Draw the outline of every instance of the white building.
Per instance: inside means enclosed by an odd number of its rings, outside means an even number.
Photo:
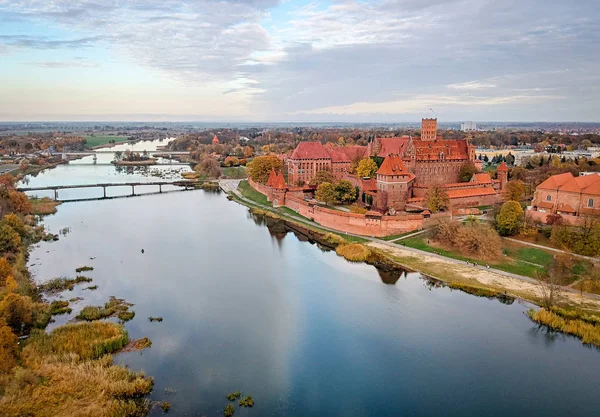
[[[477,127],[475,122],[469,121],[467,122],[465,122],[461,123],[461,131],[465,132],[468,131],[473,131],[477,130]]]

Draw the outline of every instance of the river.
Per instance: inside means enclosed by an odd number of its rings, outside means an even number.
[[[74,276],[76,266],[91,265],[95,269],[87,273],[99,288],[93,292],[80,287],[63,295],[65,299],[82,296],[70,316],[59,317],[55,326],[72,319],[83,306],[102,304],[113,294],[135,304],[136,317],[125,325],[132,338],[149,337],[154,344],[148,350],[117,355],[116,361],[154,377],[156,383],[150,399],[172,401],[171,416],[222,416],[228,392],[239,390],[254,397],[257,403],[253,409],[237,409],[235,416],[474,416],[596,416],[600,407],[600,352],[582,345],[576,338],[545,332],[523,315],[531,305],[517,302],[510,305],[428,285],[417,272],[383,279],[374,267],[349,262],[293,233],[274,234],[242,206],[227,200],[224,195],[200,190],[132,198],[68,203],[59,206],[57,214],[44,218],[44,223],[54,234],[67,226],[71,230],[57,242],[41,243],[32,250],[29,265],[38,282],[58,276]],[[30,180],[30,186],[153,179],[148,172],[117,172],[116,167],[68,165],[45,172]],[[89,197],[90,190],[72,190],[73,196]],[[149,323],[148,316],[163,316],[162,323]]]

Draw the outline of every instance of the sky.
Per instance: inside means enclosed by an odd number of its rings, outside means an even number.
[[[441,121],[600,121],[600,0],[139,0],[0,0],[0,121],[209,121],[290,122],[413,122],[433,115]]]

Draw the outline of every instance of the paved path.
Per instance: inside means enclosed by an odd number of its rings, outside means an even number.
[[[11,172],[15,170],[19,169],[20,166],[15,164],[1,164],[0,167],[0,175]]]
[[[428,229],[424,229],[401,237],[400,238],[389,241],[387,242],[396,242],[400,240],[402,240],[419,235],[428,231]]]
[[[589,257],[558,249],[521,240],[505,237],[502,238],[505,240],[516,243],[533,247],[554,252],[559,253],[567,254],[574,257],[587,260],[593,263],[600,263],[600,258]]]
[[[474,266],[465,262],[417,249],[399,245],[392,242],[385,241],[377,238],[343,232],[323,226],[308,220],[278,212],[279,215],[290,220],[301,223],[324,230],[333,232],[339,234],[345,234],[351,236],[368,240],[373,246],[386,247],[391,250],[397,250],[414,254],[420,255],[420,258],[443,261],[450,264],[460,265],[461,269],[466,268],[475,279],[477,279],[477,275],[496,276],[501,279],[496,281],[502,282],[501,276],[526,282],[530,288],[537,287],[538,283],[535,279],[483,266]],[[273,207],[260,204],[246,198],[237,190],[240,180],[226,179],[228,180],[219,180],[219,184],[222,190],[226,192],[232,192],[239,198],[249,204],[263,208],[267,210],[273,210]],[[587,293],[583,293],[586,298],[600,301],[600,295]],[[567,287],[563,287],[565,291],[579,296],[580,291]]]

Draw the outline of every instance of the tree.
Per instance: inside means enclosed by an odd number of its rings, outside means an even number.
[[[318,186],[315,194],[315,198],[319,201],[323,202],[327,205],[334,204],[336,201],[337,194],[334,185],[328,182],[324,182]]]
[[[245,148],[244,146],[244,150],[243,154],[246,159],[251,157],[254,156],[254,149],[250,146],[246,146]]]
[[[525,191],[525,187],[523,182],[519,180],[512,180],[507,183],[506,188],[505,194],[508,200],[519,201],[524,197]]]
[[[505,162],[509,165],[514,165],[515,159],[515,158],[510,152],[506,155],[505,160]]]
[[[247,168],[249,177],[254,181],[265,185],[268,180],[271,170],[280,171],[283,169],[283,164],[281,160],[275,156],[269,155],[265,156],[259,156],[257,157],[247,164]]]
[[[584,139],[581,143],[580,145],[581,149],[586,150],[590,147],[593,146],[592,142],[588,139]]]
[[[23,193],[15,190],[9,190],[9,198],[14,212],[25,214],[29,214],[31,212],[32,208],[27,196]]]
[[[0,287],[3,287],[6,283],[8,277],[13,275],[12,274],[12,268],[8,261],[7,262],[6,258],[2,257],[1,259],[0,257]]]
[[[317,186],[325,182],[329,183],[334,184],[336,180],[335,179],[332,172],[327,170],[321,170],[316,173],[315,177],[310,180],[309,185],[313,186]]]
[[[218,161],[211,157],[204,157],[199,164],[194,167],[194,170],[203,176],[210,178],[219,178],[221,175],[221,170]]]
[[[516,180],[525,181],[527,172],[523,167],[519,166],[517,166],[510,171],[510,177],[512,180]]]
[[[335,184],[336,199],[340,202],[344,204],[348,204],[354,202],[357,197],[356,190],[350,182],[346,180],[342,180]]]
[[[26,226],[18,216],[13,213],[11,213],[4,216],[0,222],[0,226],[5,225],[9,226],[18,233],[21,238],[22,239],[26,238],[29,234]]]
[[[460,182],[466,182],[470,181],[474,174],[478,172],[478,171],[477,167],[471,162],[469,162],[462,165],[459,172],[459,178]]]
[[[519,202],[515,201],[508,201],[503,204],[496,219],[496,228],[501,236],[511,236],[519,233],[523,226],[524,215],[523,210]]]
[[[30,298],[14,293],[10,293],[4,297],[0,303],[0,320],[4,320],[7,325],[12,329],[15,334],[19,335],[25,332],[33,323],[33,304]]]
[[[428,190],[425,196],[425,204],[430,211],[434,213],[445,210],[449,207],[450,201],[447,192],[444,188],[439,185],[432,185]]]
[[[378,168],[377,164],[373,159],[369,158],[365,158],[360,161],[356,170],[358,176],[363,177],[368,177],[370,178],[375,176],[377,172]]]
[[[18,343],[17,336],[13,333],[10,327],[2,320],[0,320],[0,375],[9,373],[17,365]]]
[[[18,233],[11,227],[7,225],[0,226],[0,252],[5,253],[9,252],[12,253],[16,253],[20,249],[21,243],[21,239]]]
[[[486,164],[487,163],[489,162],[489,157],[486,155],[488,154],[484,155],[483,160]]]

